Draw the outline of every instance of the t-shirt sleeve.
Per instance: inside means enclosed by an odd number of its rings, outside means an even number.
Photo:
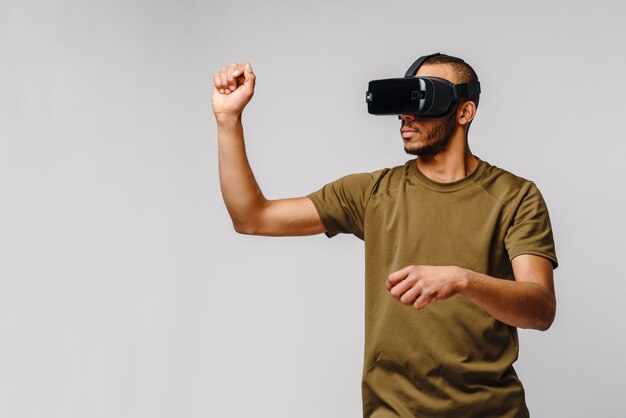
[[[505,238],[505,245],[511,260],[517,256],[524,254],[538,255],[548,259],[552,262],[554,269],[558,266],[551,224],[547,207],[543,198],[539,190],[534,183],[530,182],[523,186],[519,193],[512,221]]]
[[[364,240],[364,220],[367,203],[375,181],[375,173],[363,173],[349,175],[327,184],[317,191],[308,195],[314,204],[326,229],[326,236],[332,237],[340,233],[350,233]]]

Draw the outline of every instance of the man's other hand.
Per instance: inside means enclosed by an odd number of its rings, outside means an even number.
[[[464,270],[458,267],[450,266],[436,266],[410,265],[389,275],[386,283],[386,287],[390,292],[392,296],[406,305],[412,305],[417,309],[423,309],[429,304],[436,301],[447,299],[459,292],[464,280]]]

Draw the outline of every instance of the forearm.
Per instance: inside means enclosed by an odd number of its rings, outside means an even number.
[[[308,197],[267,201],[263,195],[255,179],[247,158],[241,116],[245,107],[253,96],[256,77],[249,63],[244,63],[222,68],[213,77],[215,87],[212,94],[212,107],[216,118],[218,134],[218,149],[220,184],[222,195],[236,231],[245,234],[280,236],[310,235],[324,232],[325,228],[313,203]]]
[[[241,115],[232,116],[226,117],[216,117],[218,133],[218,145],[219,165],[220,185],[223,198],[235,228],[239,232],[246,232],[255,219],[261,212],[266,201],[255,179],[246,154]]]
[[[460,281],[459,293],[497,319],[507,324],[522,328],[531,328],[541,330],[545,330],[549,328],[554,319],[556,308],[556,302],[553,294],[536,282],[514,281],[499,279],[483,274],[461,268],[464,281]]]

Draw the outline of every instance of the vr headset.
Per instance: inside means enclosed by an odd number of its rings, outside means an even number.
[[[480,95],[480,84],[478,80],[467,83],[454,84],[442,78],[436,77],[415,77],[415,73],[428,58],[439,55],[439,53],[419,57],[409,68],[406,72],[404,78],[398,78],[375,80],[369,82],[366,94],[366,102],[368,106],[368,113],[375,115],[398,115],[407,114],[414,115],[420,118],[439,118],[447,116],[452,113],[458,100]]]

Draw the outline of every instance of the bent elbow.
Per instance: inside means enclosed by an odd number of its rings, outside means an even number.
[[[552,303],[550,308],[543,316],[538,322],[537,326],[535,328],[540,331],[546,331],[550,328],[553,323],[555,319],[556,311],[556,307],[554,303]]]
[[[524,324],[518,324],[517,327],[520,328],[529,330],[546,331],[551,327],[553,321],[552,319],[536,318]]]
[[[540,331],[547,331],[551,326],[553,322],[553,320],[548,320],[550,321],[544,321],[538,324],[535,328],[536,329]]]
[[[233,227],[235,231],[239,234],[246,235],[256,235],[254,229],[249,225],[243,223],[233,222]]]
[[[248,219],[244,221],[235,219],[233,217],[232,221],[233,227],[236,232],[243,235],[263,235],[262,223],[258,222],[258,220],[254,219]]]

